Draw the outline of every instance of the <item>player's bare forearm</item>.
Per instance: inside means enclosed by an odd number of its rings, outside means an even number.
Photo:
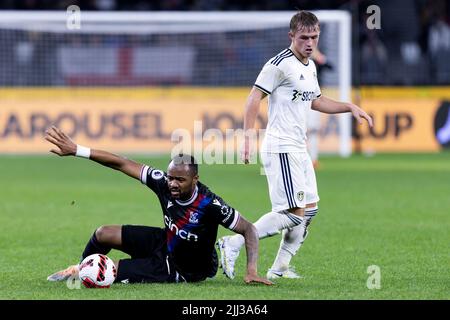
[[[92,149],[90,159],[100,164],[116,170],[120,171],[129,176],[139,180],[140,178],[140,173],[142,168],[142,164],[136,162],[115,154],[105,151]]]
[[[258,249],[259,244],[259,240],[258,233],[254,225],[241,216],[239,221],[234,231],[243,235],[244,236],[247,256],[247,271],[244,280],[246,283],[250,283],[254,282],[263,283],[267,285],[273,284],[269,280],[259,277],[257,271]]]
[[[314,110],[325,113],[329,114],[333,114],[351,112],[353,116],[359,124],[362,124],[362,119],[365,119],[368,123],[370,127],[373,127],[373,121],[371,117],[363,110],[359,107],[351,103],[339,102],[324,96],[322,96],[317,99],[313,100],[311,107]]]
[[[89,159],[94,161],[100,164],[122,172],[136,179],[140,179],[140,172],[143,165],[133,161],[106,151],[90,149]],[[50,150],[50,152],[54,153],[60,156],[72,156],[76,155],[77,149],[79,146],[68,136],[60,129],[53,126],[46,130],[45,139],[57,147]]]
[[[322,95],[317,99],[313,100],[311,108],[314,110],[325,113],[330,114],[335,114],[340,113],[351,112],[351,104],[349,103],[339,102],[332,99],[326,97]]]
[[[250,222],[245,221],[245,225],[242,236],[244,236],[247,256],[247,274],[257,274],[257,269],[258,249],[259,241],[257,231],[253,224],[249,223]]]
[[[253,87],[247,99],[245,108],[244,119],[244,131],[246,131],[250,129],[253,129],[255,125],[256,118],[259,112],[260,104],[262,100],[267,95],[255,87]]]
[[[257,116],[259,111],[261,100],[267,95],[255,87],[253,87],[247,99],[245,108],[244,117],[244,142],[242,146],[241,153],[241,158],[244,163],[248,164],[251,156],[251,146],[254,141],[250,141],[256,138],[256,133],[257,132],[253,131],[255,124]]]

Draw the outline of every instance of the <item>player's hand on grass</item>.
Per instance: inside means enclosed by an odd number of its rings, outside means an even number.
[[[54,148],[49,151],[60,156],[76,155],[77,146],[65,133],[56,127],[53,126],[45,131],[45,139],[59,148]]]
[[[273,282],[265,278],[262,278],[256,275],[250,274],[246,274],[246,277],[245,275],[244,280],[246,284],[257,283],[261,283],[267,285],[273,285]]]
[[[373,127],[373,121],[371,117],[363,110],[357,106],[353,104],[351,104],[351,110],[353,117],[357,120],[358,124],[362,124],[362,118],[364,118],[368,123],[370,127]]]

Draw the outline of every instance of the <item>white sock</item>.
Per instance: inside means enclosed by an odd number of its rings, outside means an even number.
[[[305,229],[305,222],[303,224],[288,230],[283,230],[282,234],[282,238],[278,252],[274,262],[271,268],[272,270],[283,271],[287,270],[289,266],[290,261],[302,244],[303,236]]]
[[[254,224],[258,232],[259,239],[261,239],[275,235],[279,234],[283,230],[288,228],[292,228],[298,225],[302,225],[304,220],[303,217],[298,216],[289,212],[285,210],[279,213],[277,212],[269,212],[264,215],[257,221]],[[230,238],[229,244],[234,247],[240,249],[245,242],[243,235],[235,235]]]
[[[278,252],[274,262],[271,269],[279,271],[285,271],[289,266],[290,262],[292,258],[300,248],[304,241],[305,231],[312,219],[318,211],[318,207],[317,206],[313,208],[309,208],[305,209],[305,214],[304,221],[302,224],[286,230],[283,230],[282,234],[282,238]]]

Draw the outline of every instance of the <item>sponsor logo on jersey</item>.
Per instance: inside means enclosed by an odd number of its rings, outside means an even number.
[[[302,99],[300,100],[305,101],[312,101],[314,97],[314,92],[312,91],[306,91],[302,93]]]
[[[194,242],[198,241],[198,235],[195,234],[180,228],[181,227],[177,226],[173,219],[165,215],[164,216],[164,222],[171,232],[175,233],[178,237],[184,240],[190,241],[194,241]]]
[[[164,173],[160,170],[156,170],[156,169],[152,171],[151,174],[152,179],[157,180],[159,180],[163,178],[164,177]]]
[[[291,100],[291,101],[295,102],[296,101],[301,97],[302,93],[302,92],[297,90],[293,90],[293,96]]]
[[[218,206],[222,206],[222,204],[216,199],[214,199],[213,202],[213,204]]]
[[[300,80],[305,80],[304,75],[303,77],[303,73],[302,75],[301,73]]]
[[[313,91],[305,91],[293,90],[293,96],[291,100],[292,101],[294,102],[299,100],[300,98],[301,100],[302,101],[311,101],[313,100],[315,96]]]
[[[173,203],[169,200],[167,205],[167,209],[173,206]]]

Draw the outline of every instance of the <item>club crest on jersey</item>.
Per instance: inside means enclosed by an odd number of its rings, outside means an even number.
[[[157,180],[159,180],[163,178],[164,177],[164,173],[160,170],[153,170],[151,173],[151,175],[152,179]]]
[[[303,77],[303,73],[302,75],[301,73],[300,80],[305,80],[304,75]]]
[[[191,212],[190,215],[189,219],[189,223],[197,224],[198,222],[198,213],[196,212]]]
[[[304,193],[305,192],[301,191],[297,193],[297,197],[299,201],[303,201],[304,197]]]

